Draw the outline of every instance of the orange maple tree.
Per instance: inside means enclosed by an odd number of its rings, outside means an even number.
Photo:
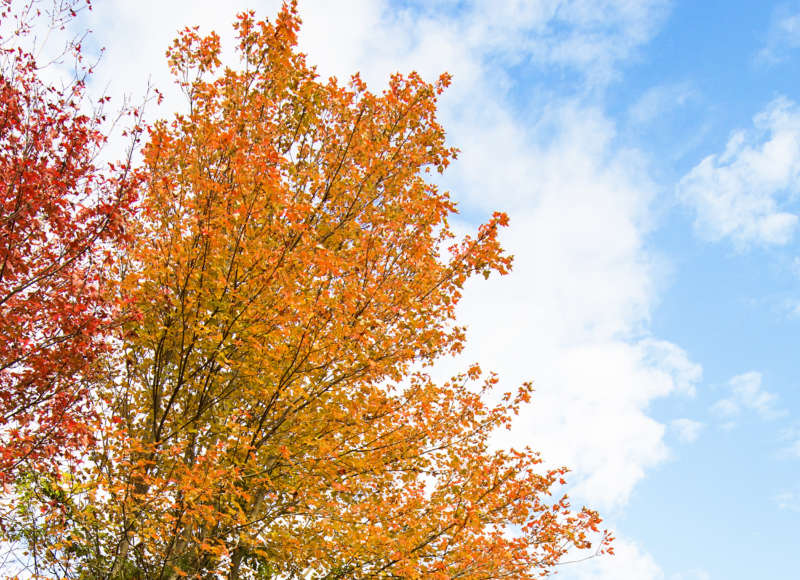
[[[545,468],[534,451],[493,449],[489,441],[531,397],[529,384],[488,404],[496,379],[475,366],[446,382],[434,382],[426,371],[438,359],[462,350],[465,331],[455,323],[455,308],[465,281],[475,274],[506,273],[512,263],[496,239],[507,218],[498,212],[472,236],[456,239],[448,224],[456,204],[430,180],[456,157],[435,117],[438,97],[450,82],[447,74],[431,85],[415,74],[393,76],[382,94],[372,94],[357,75],[346,86],[333,79],[323,82],[296,49],[299,20],[294,2],[286,4],[273,24],[242,13],[236,24],[240,67],[223,68],[218,37],[187,28],[168,51],[170,65],[189,102],[188,111],[153,126],[144,152],[145,180],[137,218],[128,225],[136,242],[113,272],[128,313],[113,351],[104,354],[95,394],[106,406],[93,426],[99,435],[90,455],[24,496],[45,515],[25,519],[26,525],[38,525],[36,574],[75,578],[417,578],[448,579],[533,578],[548,574],[571,548],[587,548],[596,532],[603,550],[611,537],[599,533],[600,517],[590,509],[572,510],[565,498],[551,495],[566,470]],[[31,546],[31,531],[17,526],[15,539]]]
[[[13,480],[21,464],[42,470],[70,449],[86,447],[91,437],[85,421],[93,409],[88,403],[88,368],[104,348],[113,308],[101,291],[105,253],[124,237],[122,223],[133,194],[134,182],[129,163],[109,171],[100,171],[93,161],[106,139],[101,129],[103,112],[85,113],[85,83],[88,70],[82,63],[79,43],[70,43],[61,56],[75,59],[77,73],[66,86],[46,82],[42,77],[45,67],[32,53],[33,26],[43,18],[41,3],[0,0],[0,21],[10,34],[0,42],[0,484]],[[55,3],[47,14],[49,27],[60,28],[89,2],[75,1]]]

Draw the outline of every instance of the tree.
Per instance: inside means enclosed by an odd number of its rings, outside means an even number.
[[[295,46],[299,19],[293,2],[271,23],[243,13],[236,22],[240,68],[221,68],[219,37],[185,29],[169,51],[169,62],[189,101],[188,113],[154,124],[144,154],[146,182],[137,219],[129,225],[136,240],[116,274],[129,311],[114,352],[104,357],[105,379],[94,384],[108,411],[95,423],[100,438],[82,467],[29,482],[15,537],[30,544],[31,530],[39,526],[37,571],[73,578],[434,578],[533,578],[546,574],[571,547],[586,548],[601,519],[592,510],[571,511],[566,498],[552,498],[551,489],[562,481],[565,469],[545,469],[532,450],[492,450],[489,438],[530,398],[530,384],[490,405],[486,398],[497,380],[474,366],[445,383],[433,382],[426,371],[438,359],[461,350],[465,334],[453,318],[463,284],[474,274],[506,273],[512,263],[496,239],[507,217],[498,213],[472,237],[456,240],[447,223],[456,206],[427,176],[444,170],[455,155],[435,117],[437,98],[450,81],[446,75],[431,85],[415,74],[393,76],[382,95],[371,94],[357,75],[347,86],[319,80]],[[46,506],[47,517],[34,522],[37,505]]]
[[[63,87],[43,80],[45,67],[33,54],[34,25],[44,17],[42,3],[0,0],[0,21],[11,34],[0,43],[0,485],[13,481],[23,463],[26,469],[50,469],[72,449],[84,449],[92,437],[85,420],[93,413],[87,397],[91,364],[105,348],[113,306],[101,290],[110,247],[124,240],[123,217],[133,197],[135,179],[127,162],[110,171],[99,170],[94,160],[106,138],[100,129],[104,119],[101,110],[85,114],[85,82],[89,69],[83,65],[79,41],[67,45],[62,56],[75,58],[76,75]],[[46,15],[51,28],[60,29],[87,3],[76,0],[54,3]]]

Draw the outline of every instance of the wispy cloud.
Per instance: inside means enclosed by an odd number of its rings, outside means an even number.
[[[732,134],[723,153],[707,156],[681,179],[677,188],[678,197],[696,212],[695,227],[701,236],[713,241],[729,238],[740,247],[756,244],[786,244],[793,237],[799,217],[782,206],[800,192],[800,109],[789,99],[781,97],[771,102],[764,111],[755,116],[753,131],[739,130]]]
[[[757,63],[771,65],[784,61],[790,56],[792,52],[800,47],[800,12],[791,11],[785,6],[775,11],[763,46],[756,55],[755,59]]]
[[[712,412],[727,422],[726,426],[734,426],[736,419],[746,411],[754,412],[764,419],[773,419],[785,415],[785,411],[777,408],[777,396],[762,387],[762,374],[754,371],[735,376],[727,384],[730,390],[730,395],[715,402],[712,406]]]
[[[686,418],[681,418],[671,421],[670,426],[677,434],[680,441],[684,443],[690,443],[695,441],[699,436],[704,426],[704,424],[700,422]]]
[[[706,571],[702,569],[694,569],[671,575],[668,580],[711,580],[711,575]]]
[[[579,71],[583,76],[583,82],[588,85],[605,84],[616,78],[619,66],[635,55],[637,50],[651,38],[668,14],[671,2],[667,0],[641,0],[637,2],[622,0],[573,0],[513,1],[473,0],[465,2],[428,2],[424,0],[412,0],[409,4],[415,7],[414,22],[418,25],[426,20],[447,23],[450,30],[457,29],[460,42],[463,46],[475,48],[492,60],[500,59],[507,64],[524,63],[546,68],[554,67]]]
[[[794,426],[783,430],[781,434],[781,439],[783,442],[783,447],[781,451],[782,456],[794,459],[800,459],[800,427]]]
[[[628,112],[629,121],[638,125],[646,125],[663,116],[664,113],[684,106],[697,94],[689,83],[683,82],[660,85],[651,88],[646,91],[633,103]]]
[[[635,542],[626,538],[618,538],[615,542],[615,556],[611,558],[597,558],[574,566],[566,565],[559,570],[558,576],[567,580],[663,580],[664,576],[663,572],[654,559]]]
[[[773,498],[779,509],[795,512],[800,512],[800,492],[796,491],[784,491],[777,494]]]

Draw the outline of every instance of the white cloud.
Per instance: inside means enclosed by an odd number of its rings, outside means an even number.
[[[684,106],[695,95],[695,91],[689,84],[684,82],[656,86],[649,89],[631,106],[628,112],[629,119],[634,123],[640,125],[648,124],[660,117],[666,112]]]
[[[774,495],[774,501],[780,509],[800,513],[800,492],[796,491],[785,491]]]
[[[784,444],[781,452],[781,456],[800,459],[800,426],[793,426],[783,430],[780,437]]]
[[[568,564],[559,569],[559,576],[565,580],[664,580],[665,575],[654,559],[635,542],[626,538],[620,538],[615,543],[616,548],[614,557],[600,557],[589,560],[573,567]],[[707,571],[700,568],[694,568],[685,571],[669,575],[667,580],[711,580],[711,576]]]
[[[589,84],[605,84],[615,77],[618,65],[632,56],[637,48],[649,39],[667,14],[669,3],[665,0],[644,0],[637,2],[614,0],[548,0],[537,2],[516,1],[499,3],[489,0],[477,0],[473,3],[474,14],[469,15],[480,44],[492,47],[508,57],[519,59],[526,55],[535,63],[545,66],[556,66],[577,69],[586,75]]]
[[[511,207],[512,223],[502,242],[516,256],[514,271],[509,277],[470,285],[461,311],[471,330],[467,355],[500,372],[506,384],[533,378],[537,388],[532,407],[526,410],[507,441],[530,442],[548,458],[574,468],[570,479],[577,484],[572,494],[604,510],[622,506],[647,469],[668,458],[663,426],[649,416],[647,409],[653,399],[676,393],[692,394],[702,372],[678,346],[645,336],[648,317],[656,295],[654,259],[642,247],[649,221],[648,206],[654,190],[636,154],[611,148],[615,127],[596,111],[569,106],[550,115],[558,137],[542,148],[529,144],[511,122],[494,121],[486,139],[475,141],[466,163],[466,183],[471,183],[485,206]]]
[[[739,130],[732,134],[723,153],[706,157],[680,180],[677,189],[678,197],[697,212],[695,225],[699,234],[714,242],[728,237],[739,246],[754,244],[784,244],[790,241],[796,228],[798,217],[782,208],[782,203],[800,193],[800,110],[793,102],[785,98],[778,98],[770,103],[765,110],[754,117],[754,131]]]
[[[754,371],[732,377],[728,383],[731,392],[729,396],[719,400],[712,405],[712,411],[721,418],[732,421],[738,417],[745,411],[755,411],[762,419],[772,419],[783,415],[784,411],[775,408],[778,396],[762,388],[762,374]]]
[[[688,443],[694,442],[698,437],[704,426],[703,423],[686,418],[681,418],[671,421],[670,425],[677,434],[681,442]]]
[[[800,317],[800,300],[795,299],[791,299],[784,302],[785,312],[791,317]]]
[[[782,8],[774,16],[767,34],[766,42],[756,56],[756,62],[769,65],[778,63],[785,60],[793,50],[800,48],[800,13],[794,13]]]
[[[416,69],[429,79],[448,69],[463,86],[488,80],[487,75],[495,75],[494,81],[504,83],[498,62],[510,63],[529,62],[538,66],[567,68],[579,72],[590,84],[605,84],[615,76],[620,63],[631,57],[652,35],[668,12],[668,0],[647,0],[632,2],[625,0],[555,0],[496,2],[477,0],[457,5],[453,2],[411,2],[401,9],[386,0],[344,0],[334,3],[323,0],[301,0],[300,9],[304,23],[300,33],[301,45],[323,76],[334,75],[345,80],[358,69],[375,89],[385,82],[390,72]],[[224,39],[231,39],[231,25],[237,12],[254,8],[259,16],[273,16],[281,3],[277,0],[233,0],[229,2],[143,0],[134,4],[117,0],[96,4],[85,20],[95,32],[97,44],[107,46],[103,68],[111,74],[97,78],[97,86],[104,88],[110,81],[112,92],[143,93],[148,77],[170,95],[171,83],[163,54],[179,30],[185,26],[198,25],[203,33],[215,29]],[[164,110],[177,107],[181,101],[168,99]]]
[[[89,46],[104,47],[104,53],[93,82],[96,91],[108,91],[115,99],[127,94],[136,102],[143,97],[149,80],[166,96],[163,106],[157,108],[152,104],[150,117],[167,114],[183,108],[183,98],[175,86],[168,69],[165,53],[181,29],[196,25],[204,35],[215,29],[227,42],[222,42],[228,56],[232,54],[232,26],[236,14],[250,8],[257,8],[269,15],[274,14],[280,4],[278,0],[263,2],[248,0],[232,0],[225,2],[197,1],[199,2],[145,0],[130,2],[118,0],[93,4],[93,9],[83,15],[86,19],[80,21],[79,25],[88,25],[93,32]]]
[[[567,580],[662,580],[664,576],[663,572],[650,555],[632,540],[619,537],[615,542],[615,555],[611,557],[602,556],[585,561],[578,564],[566,564],[558,570],[558,577]]]
[[[674,574],[670,576],[670,580],[711,580],[711,576],[707,571],[700,569],[693,569],[685,572]]]
[[[667,341],[651,339],[643,340],[640,344],[646,351],[645,362],[649,365],[657,368],[671,377],[674,389],[691,397],[696,395],[696,385],[702,378],[702,367],[690,361],[685,351],[676,345]]]
[[[795,457],[800,458],[800,438],[798,438],[787,447],[786,451]]]
[[[443,63],[458,77],[459,71],[451,68],[454,51],[469,54],[471,60],[510,63],[530,63],[538,67],[570,69],[581,73],[590,84],[603,84],[615,77],[619,65],[633,55],[638,48],[650,38],[668,12],[668,0],[644,0],[637,2],[622,0],[541,0],[534,2],[517,0],[499,3],[489,0],[476,0],[460,3],[446,1],[435,3],[420,1],[408,3],[408,9],[389,8],[388,3],[357,0],[349,3],[348,10],[327,11],[320,2],[307,2],[303,4],[307,29],[303,36],[313,44],[330,35],[331,28],[336,29],[339,23],[352,34],[350,39],[337,39],[337,50],[326,58],[321,50],[323,70],[340,70],[342,54],[352,60],[389,63],[389,69],[400,68],[406,62],[416,60],[415,64],[439,66]],[[425,50],[427,59],[417,60],[414,55]],[[388,30],[400,33],[392,38],[385,35]],[[366,14],[369,26],[362,26]],[[436,47],[444,52],[431,51]]]

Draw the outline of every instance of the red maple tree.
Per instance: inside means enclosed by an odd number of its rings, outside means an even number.
[[[0,20],[8,31],[0,41],[0,481],[9,481],[22,462],[53,459],[63,451],[88,442],[89,435],[83,420],[91,410],[87,402],[87,378],[93,361],[104,346],[113,306],[104,296],[102,267],[111,258],[113,245],[124,240],[123,216],[132,202],[136,180],[129,161],[102,169],[95,160],[107,137],[100,131],[104,120],[101,103],[87,108],[86,83],[91,70],[82,59],[80,41],[69,42],[60,55],[76,64],[70,81],[62,86],[44,79],[49,66],[38,62],[33,50],[38,26],[64,30],[79,9],[91,7],[87,0],[72,0],[47,6],[32,0],[21,7],[10,0],[0,0]]]

